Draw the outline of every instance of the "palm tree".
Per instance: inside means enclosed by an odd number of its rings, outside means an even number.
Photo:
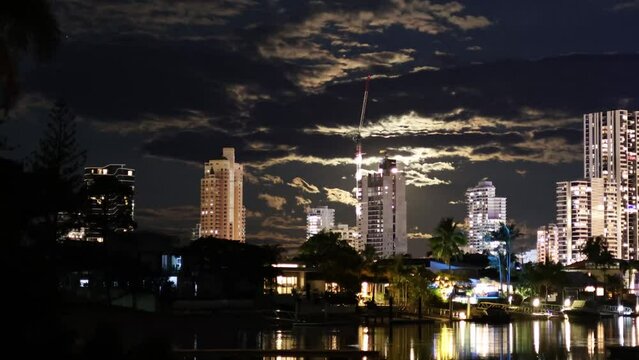
[[[435,229],[434,231],[434,235],[430,240],[433,256],[444,261],[449,266],[449,272],[451,272],[451,259],[456,256],[462,253],[460,247],[467,245],[467,238],[464,232],[459,228],[457,223],[451,218],[443,218]]]
[[[491,237],[496,241],[503,242],[505,246],[506,254],[506,265],[507,273],[506,278],[507,286],[507,290],[508,296],[510,293],[511,276],[512,246],[512,241],[519,237],[523,235],[516,227],[517,226],[513,223],[509,225],[501,222],[499,228],[491,233]]]

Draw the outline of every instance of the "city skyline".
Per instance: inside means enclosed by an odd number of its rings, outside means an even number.
[[[55,56],[45,64],[21,63],[21,98],[2,127],[12,149],[5,156],[22,161],[33,151],[52,102],[62,97],[77,115],[79,143],[88,151],[87,164],[125,163],[136,170],[136,219],[141,229],[188,237],[199,218],[199,183],[205,162],[224,146],[234,147],[246,168],[247,243],[275,242],[294,250],[305,238],[304,208],[310,205],[334,207],[340,223],[355,224],[353,140],[358,123],[365,77],[372,74],[367,114],[362,130],[365,169],[372,171],[384,152],[405,166],[408,204],[407,232],[411,238],[425,238],[443,216],[451,216],[460,221],[465,217],[464,191],[486,176],[499,185],[500,195],[508,197],[508,220],[518,223],[526,235],[516,246],[534,248],[536,227],[555,221],[555,182],[583,177],[582,114],[613,109],[639,109],[636,84],[639,61],[633,36],[639,29],[635,18],[639,9],[633,2],[586,2],[577,9],[569,2],[502,4],[467,2],[286,3],[244,2],[230,3],[186,2],[179,8],[159,10],[158,4],[119,2],[110,5],[78,6],[75,1],[65,0],[52,4],[62,30],[62,41]],[[591,23],[605,23],[609,26],[592,27]]]
[[[1,202],[3,211],[8,308],[20,316],[9,317],[9,340],[25,357],[132,359],[193,357],[422,359],[631,357],[639,351],[639,54],[637,44],[639,0],[557,1],[365,0],[0,0],[0,173],[8,184]]]

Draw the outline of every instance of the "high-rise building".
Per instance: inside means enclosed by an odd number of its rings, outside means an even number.
[[[371,245],[381,257],[386,257],[407,253],[406,210],[405,185],[405,176],[398,168],[395,160],[385,157],[379,165],[377,172],[362,176],[358,183],[358,208],[360,213],[357,219],[361,240],[364,245]]]
[[[333,227],[330,231],[339,235],[341,239],[347,241],[349,245],[358,251],[364,251],[364,245],[358,235],[357,227],[352,227],[347,224],[338,224]]]
[[[589,237],[603,236],[608,243],[615,243],[619,225],[617,214],[616,198],[617,192],[616,186],[609,185],[605,179],[599,178],[588,179],[560,182],[556,183],[556,194],[557,216],[556,223],[558,230],[558,261],[564,264],[569,264],[586,259],[581,250]]]
[[[537,262],[542,263],[551,262],[555,263],[559,262],[559,232],[558,227],[554,224],[549,224],[544,226],[539,227],[537,231]]]
[[[191,229],[191,240],[196,240],[200,238],[201,236],[201,234],[200,223],[196,223],[194,228]]]
[[[221,239],[245,241],[245,208],[243,204],[243,165],[236,163],[234,148],[224,147],[221,159],[210,160],[204,164],[204,176],[201,180],[201,205],[200,232],[201,236],[210,236]]]
[[[333,228],[334,224],[335,214],[335,210],[331,209],[326,206],[321,207],[313,208],[307,208],[306,212],[307,216],[307,239],[314,235],[322,231],[329,231]]]
[[[487,180],[482,180],[475,186],[467,189],[466,194],[467,215],[466,222],[466,226],[468,230],[468,244],[471,252],[481,252],[484,250],[489,250],[489,245],[485,239],[489,233],[499,228],[500,223],[506,223],[507,219],[506,204],[507,201],[505,197],[496,197],[496,189],[492,182]]]
[[[639,112],[630,112],[626,110],[613,110],[609,111],[585,114],[583,126],[584,134],[584,178],[604,178],[608,185],[616,190],[614,198],[616,212],[610,217],[616,217],[618,225],[616,234],[610,234],[608,241],[609,249],[616,258],[636,260],[638,252],[637,180],[637,120],[639,116]]]
[[[84,171],[84,183],[87,196],[87,206],[84,213],[87,229],[85,233],[86,240],[102,242],[107,232],[122,232],[133,231],[136,226],[134,216],[135,170],[123,164],[110,164],[102,167],[86,167]]]

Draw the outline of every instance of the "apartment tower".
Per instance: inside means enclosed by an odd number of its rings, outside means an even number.
[[[407,249],[405,179],[403,172],[399,171],[395,160],[385,157],[379,165],[377,172],[372,173],[362,176],[358,183],[358,201],[361,214],[357,220],[362,244],[374,247],[378,255],[385,257],[389,257],[400,254],[407,254]]]
[[[306,212],[307,214],[307,239],[314,235],[322,231],[329,231],[333,228],[335,221],[335,210],[331,209],[326,206],[321,207],[313,208],[307,208]]]
[[[609,249],[616,258],[628,260],[636,260],[638,252],[637,185],[637,120],[639,112],[630,112],[626,110],[613,110],[609,111],[585,114],[583,123],[584,149],[584,178],[601,178],[605,180],[607,185],[615,189],[615,205],[609,205],[615,207],[615,217],[618,224],[617,233],[608,237],[608,243]]]
[[[85,167],[84,172],[84,185],[87,196],[84,214],[86,218],[86,240],[102,242],[106,233],[115,232],[124,232],[133,231],[136,226],[134,216],[135,170],[123,164],[110,164],[102,167]]]
[[[204,176],[201,180],[201,207],[200,230],[201,236],[211,236],[217,238],[245,242],[245,208],[243,204],[243,165],[236,163],[234,148],[224,147],[221,159],[210,160],[204,164]]]
[[[506,205],[507,199],[504,197],[496,197],[496,189],[492,182],[487,180],[482,180],[475,186],[467,189],[466,194],[467,213],[466,224],[468,231],[468,244],[471,252],[481,252],[484,250],[488,250],[489,244],[486,240],[486,236],[499,227],[501,223],[506,223]]]
[[[610,245],[615,243],[619,225],[617,219],[617,203],[616,199],[617,191],[616,187],[609,185],[603,178],[591,178],[587,179],[561,182],[556,183],[556,193],[558,240],[557,257],[560,262],[566,265],[586,259],[581,250],[589,237],[603,236]]]
[[[537,263],[543,263],[550,262],[555,263],[559,262],[559,254],[558,250],[559,246],[559,232],[558,227],[554,224],[550,224],[539,227],[537,231]]]

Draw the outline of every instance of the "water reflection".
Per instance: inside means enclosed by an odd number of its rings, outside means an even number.
[[[533,338],[534,350],[536,354],[539,354],[540,348],[540,322],[540,320],[533,321]]]
[[[392,329],[386,326],[358,326],[334,328],[310,327],[297,327],[285,329],[253,330],[238,330],[235,343],[226,339],[222,341],[212,333],[199,333],[195,337],[192,332],[182,345],[204,348],[254,347],[266,349],[345,349],[378,350],[387,359],[479,359],[492,358],[496,359],[535,358],[572,359],[606,359],[605,347],[612,345],[624,345],[637,346],[639,342],[638,318],[619,317],[593,322],[573,322],[566,320],[551,320],[519,321],[504,325],[489,325],[462,321],[449,324],[395,325]]]

